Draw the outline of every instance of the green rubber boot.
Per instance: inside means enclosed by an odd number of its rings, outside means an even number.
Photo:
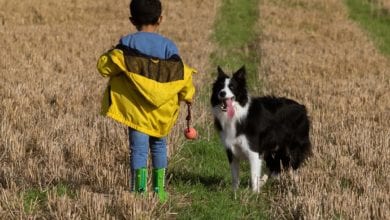
[[[134,191],[140,193],[145,193],[147,189],[147,169],[145,168],[141,168],[139,169],[135,169],[137,170],[133,171],[132,184],[131,182],[132,191]]]
[[[167,201],[168,197],[167,191],[166,193],[165,190],[165,168],[162,168],[158,169],[153,169],[153,189],[154,191],[157,195],[161,203]]]

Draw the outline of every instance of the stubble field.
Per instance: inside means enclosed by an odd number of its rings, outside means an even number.
[[[74,0],[32,0],[22,4],[14,1],[0,0],[0,71],[0,219],[90,219],[113,218],[117,219],[146,218],[153,216],[173,218],[170,204],[159,206],[154,198],[142,199],[136,198],[128,192],[129,184],[127,128],[99,115],[101,97],[107,81],[97,73],[95,66],[99,55],[116,44],[121,35],[134,31],[128,21],[128,1],[123,0],[112,3],[108,1]],[[261,34],[259,38],[261,53],[260,78],[265,79],[262,93],[289,96],[307,105],[313,125],[311,134],[314,154],[295,179],[286,174],[272,183],[270,196],[271,218],[284,219],[385,219],[389,217],[390,198],[389,168],[390,154],[390,60],[379,53],[365,33],[348,18],[347,10],[341,1],[335,0],[262,0],[259,9]],[[210,39],[219,1],[185,0],[181,1],[164,1],[164,21],[159,31],[176,42],[185,61],[199,70],[195,83],[200,93],[208,94],[204,86],[214,68],[209,63],[211,52],[217,50]],[[169,139],[169,150],[171,154],[184,143],[181,131],[185,123],[182,115]],[[196,122],[204,126],[211,126],[208,104],[200,101],[194,106]]]
[[[336,0],[323,1],[319,0],[279,1],[263,0],[260,7],[260,22],[262,31],[261,42],[262,52],[261,77],[265,78],[267,92],[292,97],[299,100],[307,105],[312,121],[312,139],[314,154],[295,180],[288,175],[281,178],[280,185],[276,188],[276,195],[272,204],[274,217],[282,218],[329,219],[388,219],[390,215],[390,162],[390,59],[381,55],[367,36],[357,24],[348,19],[348,11],[342,1]]]
[[[120,36],[135,31],[129,22],[128,1],[110,1],[72,0],[64,1],[50,0],[46,1],[36,0],[23,2],[0,0],[0,66],[1,70],[0,99],[0,219],[46,218],[51,219],[96,219],[104,217],[126,218],[159,215],[169,215],[169,205],[159,206],[154,198],[144,199],[135,198],[129,192],[129,168],[127,128],[99,115],[101,99],[107,80],[100,76],[95,68],[98,56],[116,44]],[[184,1],[164,1],[163,21],[159,32],[175,41],[185,62],[200,72],[194,79],[197,87],[202,78],[208,70],[209,54],[213,49],[209,39],[218,1],[186,0]],[[181,145],[183,137],[181,131],[186,121],[181,118],[169,139],[169,152],[171,153]]]

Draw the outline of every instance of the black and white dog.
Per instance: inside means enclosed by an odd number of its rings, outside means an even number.
[[[218,76],[213,85],[211,99],[212,110],[214,117],[214,124],[226,149],[227,154],[231,169],[233,186],[234,191],[239,187],[239,163],[240,159],[249,160],[251,177],[251,185],[253,191],[258,192],[263,182],[266,178],[261,179],[261,172],[262,160],[265,160],[267,166],[270,172],[274,175],[279,174],[282,170],[286,170],[290,168],[297,169],[302,163],[311,153],[311,145],[309,137],[309,131],[310,125],[305,106],[287,98],[265,97],[249,97],[246,85],[246,71],[244,66],[230,77],[224,73],[222,69],[218,66]]]

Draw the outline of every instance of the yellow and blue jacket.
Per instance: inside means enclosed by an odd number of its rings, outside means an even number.
[[[192,77],[196,71],[183,63],[179,56],[174,56],[168,59],[161,59],[150,57],[124,46],[120,46],[105,53],[98,58],[97,68],[101,75],[105,77],[109,77],[108,85],[103,96],[102,107],[102,114],[111,118],[129,127],[154,137],[163,137],[168,134],[176,121],[178,116],[180,105],[180,101],[191,102],[195,93],[195,88],[193,84]]]

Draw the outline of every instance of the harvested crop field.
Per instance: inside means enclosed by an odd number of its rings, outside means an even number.
[[[107,81],[99,75],[96,69],[96,62],[99,55],[117,44],[120,36],[135,31],[129,22],[128,1],[104,1],[78,0],[66,1],[50,0],[46,1],[38,0],[23,2],[0,0],[0,52],[1,56],[0,63],[1,72],[0,95],[0,219],[97,219],[105,217],[125,218],[129,219],[135,216],[147,218],[157,215],[169,215],[169,205],[159,206],[155,199],[137,199],[128,192],[129,182],[128,178],[129,168],[127,128],[99,115],[102,95]],[[218,1],[187,0],[183,1],[164,1],[163,22],[159,31],[176,42],[185,62],[199,71],[196,80],[196,84],[202,81],[203,73],[209,70],[209,54],[214,49],[209,40],[216,11]],[[169,151],[173,152],[182,142],[182,131],[185,121],[181,119],[170,137]]]
[[[384,12],[385,13],[390,13],[390,1],[388,0],[380,0],[376,1],[372,1],[377,4],[377,6],[384,9],[383,13]]]
[[[97,73],[96,64],[98,56],[116,44],[120,36],[135,31],[128,21],[128,0],[116,1],[114,5],[110,1],[74,0],[65,1],[51,0],[31,0],[22,4],[15,1],[0,0],[0,66],[1,70],[0,96],[0,219],[125,219],[174,218],[179,217],[172,208],[175,204],[159,204],[154,197],[140,198],[129,193],[129,168],[127,128],[99,115],[102,94],[107,81]],[[260,9],[258,46],[249,48],[260,48],[259,76],[263,81],[262,94],[272,94],[294,98],[307,106],[312,122],[311,137],[315,154],[294,177],[286,174],[270,183],[270,190],[262,193],[270,203],[270,219],[388,219],[390,203],[390,59],[380,54],[368,34],[348,18],[348,10],[341,0],[260,0]],[[205,129],[207,137],[213,136],[208,102],[202,99],[209,94],[205,85],[215,68],[210,63],[210,54],[217,51],[210,38],[220,1],[185,0],[181,1],[163,1],[163,21],[159,32],[175,41],[185,62],[199,71],[195,79],[196,86],[201,97],[197,97],[194,113],[197,125]],[[169,138],[169,151],[170,155],[183,145],[182,129],[186,125],[183,113]],[[388,0],[371,1],[385,9],[383,13],[389,10]],[[173,195],[184,204],[192,204],[188,195]],[[215,181],[218,186],[229,184]],[[247,53],[248,48],[236,48]],[[248,202],[245,192],[241,197]]]
[[[262,30],[261,43],[262,52],[261,63],[261,77],[265,78],[266,86],[265,92],[292,97],[306,104],[312,120],[312,139],[314,154],[295,180],[287,175],[281,178],[279,186],[275,186],[276,195],[271,202],[273,216],[278,218],[295,219],[299,218],[312,219],[388,219],[390,215],[390,177],[390,60],[379,53],[366,33],[356,24],[348,18],[348,11],[342,1],[336,0],[323,1],[319,0],[278,1],[263,0],[260,7],[260,21]]]

